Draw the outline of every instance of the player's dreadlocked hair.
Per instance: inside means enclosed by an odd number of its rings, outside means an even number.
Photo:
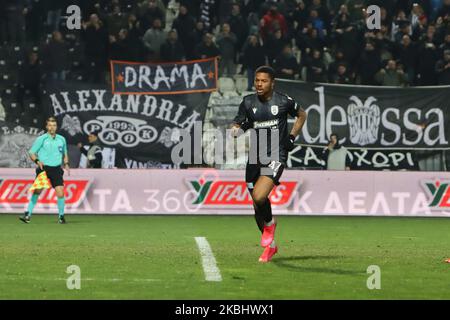
[[[275,72],[273,68],[269,66],[261,66],[256,69],[255,74],[260,73],[265,73],[269,75],[272,81],[273,80],[275,79]]]

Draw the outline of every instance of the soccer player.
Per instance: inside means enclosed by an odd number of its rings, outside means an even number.
[[[56,191],[57,201],[59,216],[58,222],[65,225],[66,221],[64,215],[65,200],[63,174],[62,163],[70,176],[70,171],[66,140],[63,136],[56,134],[57,124],[55,117],[49,117],[46,121],[46,128],[47,132],[36,139],[29,151],[30,158],[37,164],[36,172],[36,176],[45,171],[50,181],[51,185]],[[19,219],[25,223],[29,223],[30,221],[33,209],[37,202],[42,189],[35,189],[29,202],[27,211]]]
[[[249,161],[246,167],[246,182],[253,201],[256,222],[262,234],[261,246],[265,248],[259,259],[260,262],[269,262],[278,250],[274,238],[277,223],[273,217],[269,195],[274,187],[280,184],[279,179],[286,165],[288,152],[293,150],[295,140],[300,132],[307,117],[306,113],[300,105],[287,95],[274,91],[275,79],[275,72],[271,67],[263,66],[256,69],[254,83],[257,93],[245,96],[239,107],[238,113],[232,126],[232,135],[236,137],[243,133],[239,130],[245,131],[251,128],[256,131],[256,141],[251,137]],[[289,135],[287,118],[288,114],[297,117]],[[279,141],[274,141],[277,147],[273,151],[272,141],[268,141],[275,131],[278,135]],[[256,161],[251,161],[252,147],[255,143],[257,147],[252,150],[257,150]],[[261,161],[261,154],[269,160]],[[265,151],[261,143],[266,140]]]

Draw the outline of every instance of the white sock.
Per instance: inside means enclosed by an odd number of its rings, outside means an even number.
[[[274,224],[275,222],[274,218],[273,217],[271,221],[267,223],[265,221],[265,226],[270,226]]]
[[[276,246],[275,241],[274,239],[270,245],[270,248],[275,248]]]

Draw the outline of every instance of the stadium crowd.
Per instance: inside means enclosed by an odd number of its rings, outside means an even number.
[[[248,75],[248,90],[251,90],[254,70],[263,63],[275,67],[278,77],[316,82],[392,86],[450,85],[450,0],[282,0],[276,1],[250,0],[143,0],[0,0],[0,71],[2,75],[0,89],[7,91],[5,99],[16,100],[18,106],[39,106],[43,81],[67,79],[98,83],[108,82],[108,59],[148,62],[177,61],[219,56],[219,76]],[[66,7],[75,4],[81,8],[82,21],[80,30],[69,30],[66,26]],[[369,31],[366,22],[368,4],[381,6],[381,29]]]

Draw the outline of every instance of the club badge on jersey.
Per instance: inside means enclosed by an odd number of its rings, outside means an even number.
[[[271,108],[271,112],[273,115],[277,115],[279,111],[279,109],[278,105],[272,105]]]

